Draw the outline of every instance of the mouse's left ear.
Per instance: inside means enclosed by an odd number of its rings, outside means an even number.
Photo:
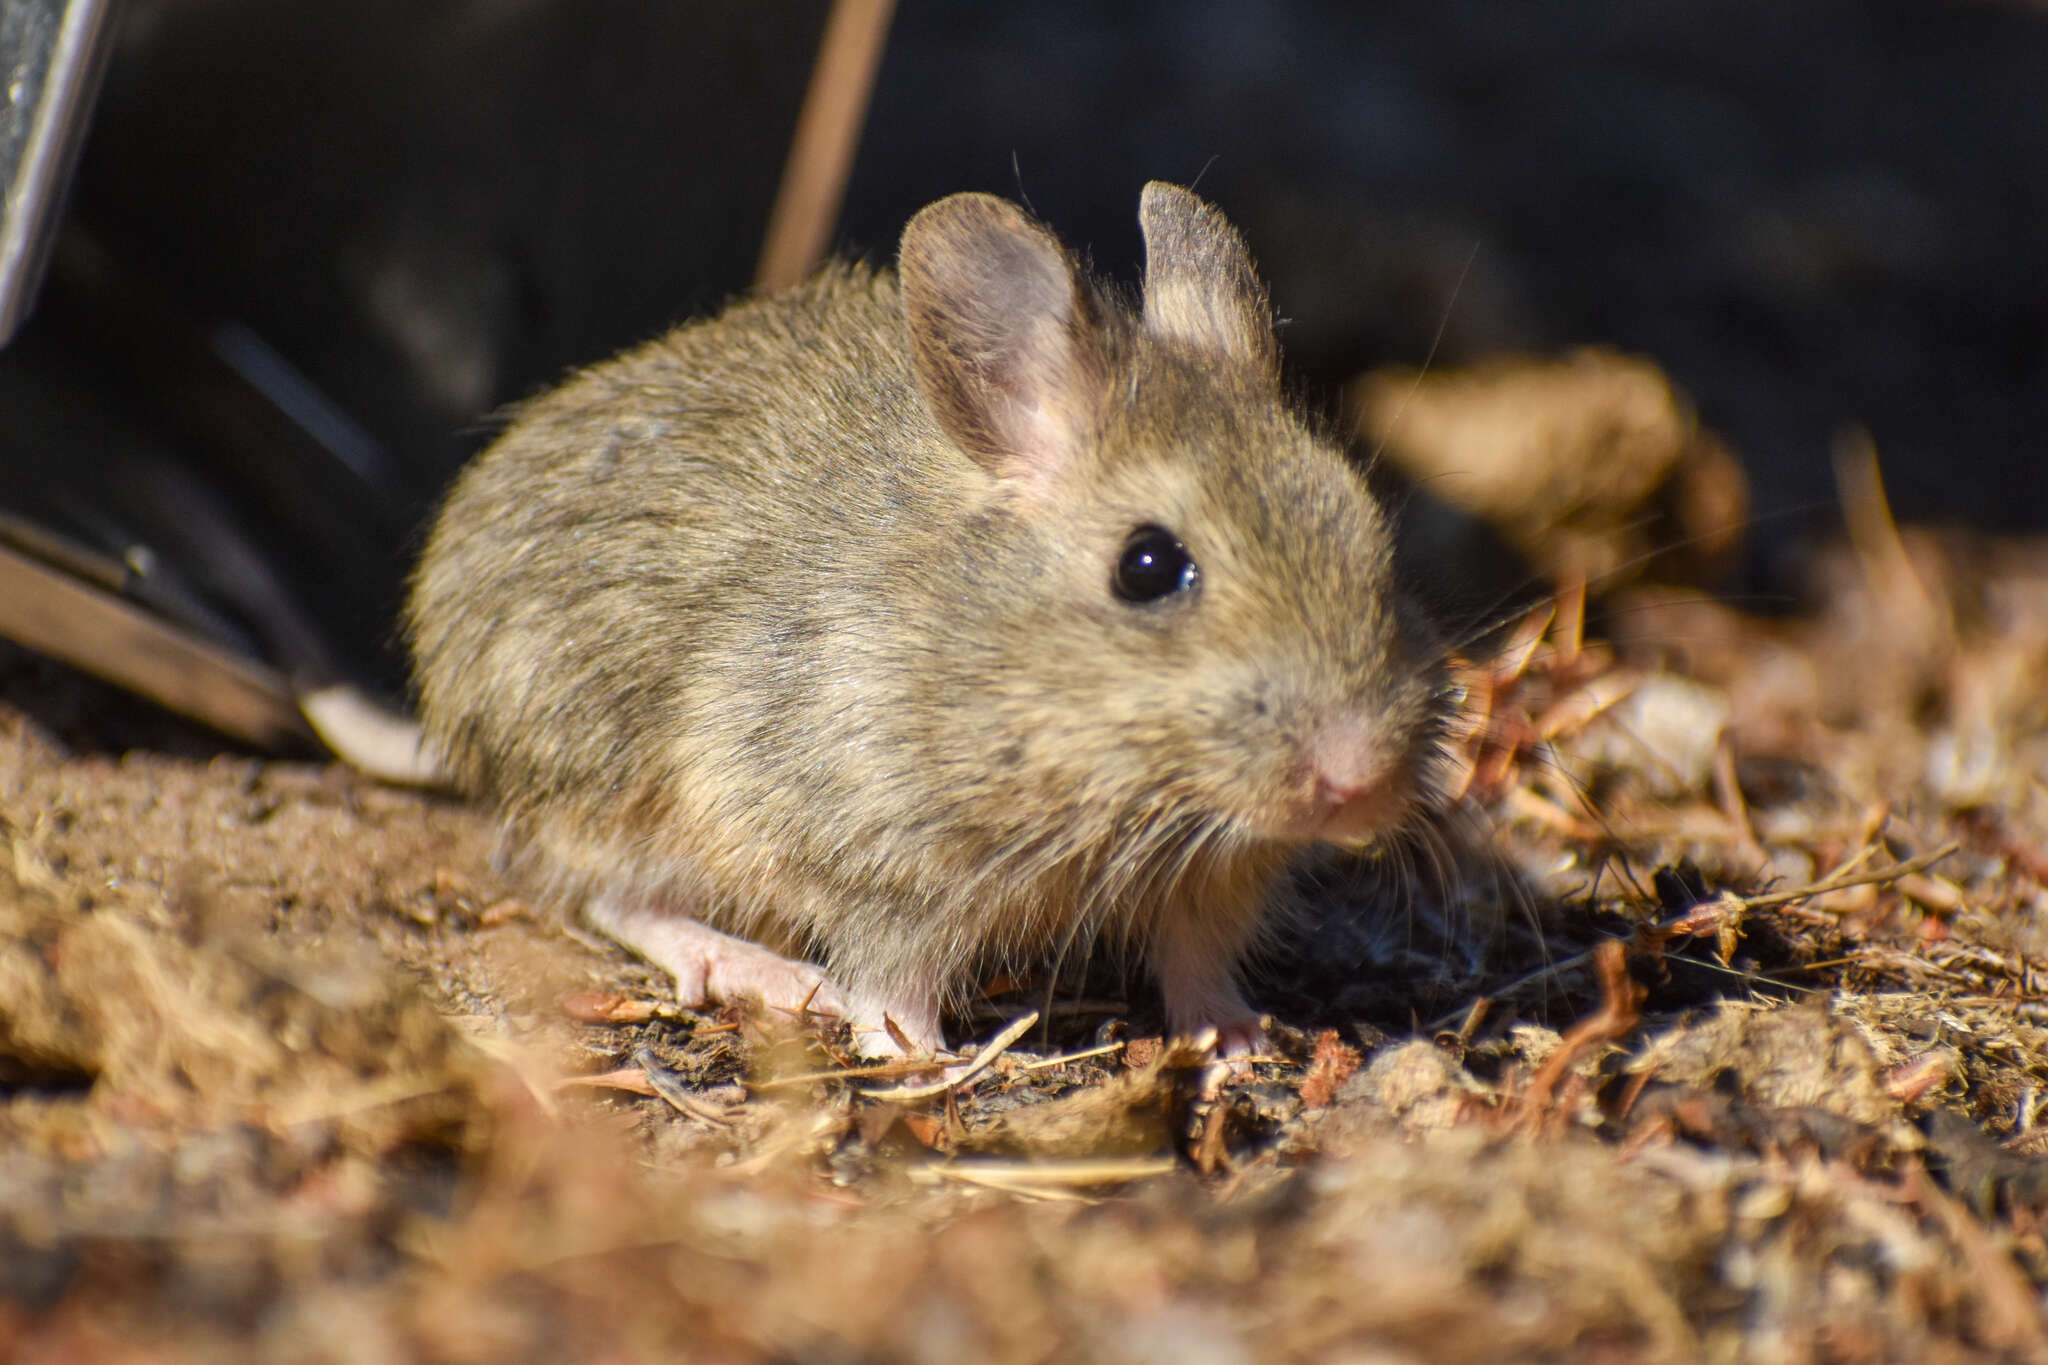
[[[1142,191],[1139,218],[1146,249],[1143,323],[1152,336],[1221,352],[1278,381],[1278,357],[1269,300],[1241,237],[1219,210],[1185,188],[1153,180]]]
[[[899,254],[899,270],[914,370],[935,418],[950,438],[991,475],[1031,486],[1046,487],[1082,456],[1107,384],[1107,367],[1090,291],[1078,266],[1048,230],[1010,202],[985,194],[961,192],[922,209],[906,226]]]

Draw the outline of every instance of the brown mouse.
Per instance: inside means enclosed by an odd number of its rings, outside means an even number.
[[[1141,303],[1091,278],[1047,229],[1005,199],[961,193],[926,207],[905,228],[896,272],[838,264],[782,296],[747,300],[589,369],[524,407],[449,494],[415,577],[408,609],[422,720],[454,777],[497,807],[547,889],[674,976],[685,1004],[756,994],[773,1006],[843,1011],[865,1051],[892,1052],[888,1023],[919,1050],[941,1046],[940,1012],[985,968],[1107,938],[1143,947],[1177,1031],[1216,1027],[1226,1052],[1256,1047],[1261,1029],[1236,980],[1287,861],[1310,843],[1369,843],[1422,816],[1442,706],[1438,649],[1392,580],[1390,529],[1358,470],[1284,398],[1268,300],[1241,238],[1217,210],[1187,190],[1155,181],[1140,199],[1146,262]]]

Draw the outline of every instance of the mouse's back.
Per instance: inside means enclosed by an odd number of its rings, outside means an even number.
[[[504,435],[462,474],[441,511],[416,574],[408,612],[422,716],[460,782],[517,813],[536,804],[573,805],[585,791],[632,792],[662,780],[663,751],[723,715],[734,687],[773,709],[758,676],[734,680],[732,668],[776,651],[785,677],[811,657],[805,653],[906,523],[943,514],[933,504],[957,497],[960,470],[924,412],[901,340],[900,305],[892,276],[836,266],[790,294],[742,304],[590,368],[515,411]],[[887,605],[868,600],[857,611],[881,630]]]

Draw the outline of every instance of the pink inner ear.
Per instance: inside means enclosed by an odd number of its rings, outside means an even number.
[[[1098,344],[1087,288],[1077,268],[1053,236],[1015,206],[986,195],[957,195],[923,210],[906,229],[900,264],[909,337],[921,388],[941,429],[990,474],[1026,488],[1046,488],[1072,459],[1094,419],[1092,407]]]
[[[1013,304],[1021,298],[1039,310],[1038,316],[1005,316],[1006,327],[975,368],[977,384],[960,385],[962,397],[979,407],[972,415],[983,441],[984,467],[997,477],[1027,490],[1047,490],[1074,461],[1094,422],[1093,332],[1073,317],[1076,301],[1070,292],[1056,297],[1018,290],[1012,280],[1006,288],[994,288],[980,302],[985,306]]]
[[[1050,493],[1073,463],[1085,434],[1076,418],[1080,414],[1043,391],[1034,395],[1019,395],[1010,401],[1004,423],[1008,455],[992,471],[1000,481],[1029,496],[1041,496]]]

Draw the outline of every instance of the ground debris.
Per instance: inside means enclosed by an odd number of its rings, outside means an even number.
[[[1337,853],[1303,868],[1297,923],[1262,963],[1253,998],[1272,1014],[1266,1053],[1234,1062],[1164,1032],[1146,987],[1099,963],[1081,981],[1012,976],[988,1013],[954,1021],[963,1057],[854,1066],[828,1021],[770,1030],[743,1012],[678,1009],[658,974],[518,899],[491,871],[492,830],[460,805],[305,766],[55,746],[22,699],[0,697],[0,1351],[27,1360],[990,1359],[2024,1359],[2040,1355],[2048,1244],[2048,713],[2037,682],[2048,655],[2048,549],[1898,532],[1865,505],[1851,546],[1815,556],[1816,610],[1772,622],[1647,587],[1608,603],[1596,638],[1580,590],[1533,611],[1464,671],[1469,708],[1454,739],[1461,813],[1433,842],[1383,858]],[[1917,627],[1887,635],[1882,597],[1910,582]]]

